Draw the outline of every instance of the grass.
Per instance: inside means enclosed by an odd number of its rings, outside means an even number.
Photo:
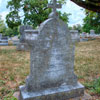
[[[29,74],[30,58],[30,54],[29,52],[17,51],[16,52],[16,48],[17,47],[9,45],[11,46],[0,46],[0,100],[17,100],[12,96],[15,91],[18,91],[18,86],[19,86],[25,83],[25,79],[28,74]],[[92,87],[96,85],[92,83],[94,83],[97,82],[99,85],[98,81],[97,80],[100,76],[100,39],[97,39],[95,40],[85,42],[81,42],[77,44],[76,44],[75,61],[75,72],[77,75],[80,82],[86,86],[86,91],[91,94],[94,94],[93,97],[95,96],[97,98],[93,100],[97,100],[96,99],[100,100],[100,99],[96,91],[92,91],[93,89],[95,90],[97,89],[99,91],[98,85],[95,89]],[[96,81],[94,81],[95,79]]]
[[[0,46],[0,99],[3,100],[5,98],[7,98],[7,100],[11,100],[12,96],[11,93],[17,90],[18,90],[18,86],[24,83],[24,81],[29,72],[30,58],[29,52],[16,51],[16,47],[14,46]],[[10,95],[11,97],[11,98],[9,97]],[[8,99],[9,98],[11,99]]]

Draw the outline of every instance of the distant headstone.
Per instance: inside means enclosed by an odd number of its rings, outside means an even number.
[[[6,36],[2,36],[1,34],[0,41],[0,46],[8,46],[8,37]]]
[[[88,41],[87,33],[86,32],[82,32],[81,37],[80,35],[81,39],[80,37],[80,42]]]
[[[71,36],[73,42],[79,42],[80,40],[80,36],[78,32],[78,30],[70,30]]]
[[[89,33],[86,33],[86,37],[89,38]]]
[[[13,45],[18,45],[19,43],[19,41],[18,36],[13,36],[15,37],[11,37],[13,38],[11,39],[13,43]]]
[[[51,15],[50,13],[49,19],[48,19],[41,24],[38,30],[25,30],[25,41],[30,47],[30,52],[31,52],[30,56],[31,61],[30,68],[30,75],[27,77],[26,81],[26,85],[22,86],[20,86],[20,95],[19,100],[65,100],[71,98],[80,96],[84,94],[84,86],[83,86],[79,83],[78,82],[77,77],[74,73],[74,47],[71,39],[71,35],[66,24],[61,20],[59,18],[57,15],[58,15],[55,9],[56,9],[57,5],[56,4],[56,0],[53,0],[53,11]]]
[[[0,40],[2,38],[2,34],[0,32]]]
[[[82,35],[81,33],[82,38],[86,38],[87,34],[86,32],[82,32]]]
[[[17,45],[16,49],[18,50],[29,51],[30,49],[28,44],[26,43],[25,42],[25,32],[23,31],[27,30],[31,30],[32,28],[32,27],[28,25],[24,25],[20,27],[20,43]]]
[[[95,30],[90,30],[90,37],[95,38]]]

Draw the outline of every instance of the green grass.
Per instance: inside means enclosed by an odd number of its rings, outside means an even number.
[[[13,96],[12,91],[14,92],[18,90],[19,85],[26,83],[24,81],[26,77],[29,73],[30,57],[29,52],[16,51],[16,50],[15,46],[0,46],[0,100],[15,100]]]
[[[13,97],[13,93],[16,91],[18,91],[18,87],[23,84],[25,83],[25,79],[28,74],[29,74],[30,64],[30,54],[29,52],[17,51],[16,52],[16,48],[17,47],[9,45],[11,46],[0,46],[0,100],[17,100]],[[77,44],[76,44],[75,61],[75,72],[77,75],[80,82],[86,86],[86,90],[88,93],[92,93],[91,92],[95,94],[99,94],[99,90],[100,86],[96,84],[100,84],[97,82],[99,81],[98,79],[100,76],[100,39],[98,39],[94,40],[85,42],[81,42]],[[94,80],[98,80],[98,81],[94,81]],[[92,88],[95,87],[97,88]],[[100,100],[100,98],[98,99],[99,100]],[[96,100],[95,98],[94,100]]]

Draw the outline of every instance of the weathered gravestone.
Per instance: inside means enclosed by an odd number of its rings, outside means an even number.
[[[80,36],[78,30],[70,30],[71,36],[73,42],[79,42],[80,40]]]
[[[80,42],[88,41],[87,33],[86,32],[82,32],[80,40]]]
[[[31,52],[30,56],[31,61],[30,70],[30,74],[27,78],[26,81],[26,85],[22,86],[20,86],[20,95],[19,100],[65,100],[71,98],[80,96],[84,94],[84,86],[83,86],[77,81],[77,77],[74,73],[74,47],[71,39],[71,35],[66,24],[61,20],[60,20],[56,11],[56,8],[60,7],[57,3],[56,5],[56,0],[53,0],[53,5],[50,5],[50,7],[53,7],[53,11],[51,15],[50,13],[49,19],[48,19],[41,24],[38,30],[25,30],[25,39],[28,44],[29,44],[30,48],[30,52]]]
[[[30,47],[29,49],[29,45],[25,42],[25,32],[23,31],[27,30],[31,30],[32,28],[32,27],[28,25],[24,25],[20,27],[20,41],[16,48],[18,50],[29,51]]]
[[[2,38],[2,34],[0,32],[0,40]]]
[[[95,38],[95,30],[90,30],[90,36],[91,38]]]
[[[13,45],[18,45],[19,44],[19,40],[18,36],[15,36],[11,38]]]
[[[0,42],[0,46],[8,46],[8,37],[6,36],[2,36],[1,34]]]

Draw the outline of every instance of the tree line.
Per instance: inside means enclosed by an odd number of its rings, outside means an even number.
[[[20,25],[31,25],[34,29],[38,27],[36,26],[39,26],[41,22],[42,22],[47,19],[49,14],[51,13],[52,9],[50,8],[48,8],[47,3],[48,5],[48,0],[10,0],[7,5],[7,8],[11,10],[10,11],[8,15],[6,16],[6,20],[7,26],[5,25],[3,20],[2,20],[0,16],[0,33],[3,33],[4,35],[15,36],[13,35],[18,35],[19,33],[19,29]],[[100,27],[99,23],[100,23],[99,16],[100,18],[100,11],[99,13],[100,6],[99,8],[100,1],[98,0],[70,0],[80,6],[85,8],[89,10],[85,10],[85,15],[87,16],[83,19],[84,21],[84,22],[83,26],[77,25],[72,27],[75,29],[78,29],[81,33],[81,31],[88,32],[91,30],[89,29],[93,29],[97,32],[95,33],[99,33]],[[59,11],[58,13],[60,17],[60,19],[62,19],[67,25],[68,23],[68,18],[70,14],[66,13],[63,13],[63,14]],[[66,0],[59,0],[58,2],[62,4],[65,4],[66,2]],[[98,7],[94,9],[93,7]],[[70,26],[69,29],[72,29]],[[52,0],[51,1],[52,3]]]

